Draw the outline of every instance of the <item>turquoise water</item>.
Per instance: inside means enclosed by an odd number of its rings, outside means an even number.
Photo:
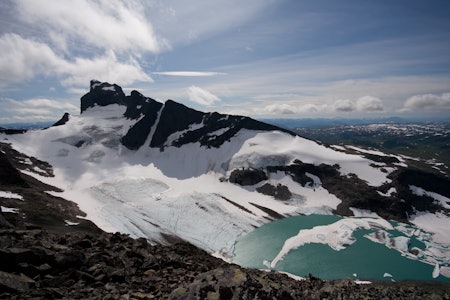
[[[450,283],[450,279],[442,276],[435,279],[431,277],[434,266],[402,256],[400,252],[369,240],[363,236],[374,231],[361,229],[354,232],[353,236],[357,239],[355,243],[343,250],[337,251],[324,244],[308,244],[291,251],[278,263],[275,269],[287,272],[304,277],[310,274],[326,280],[344,278],[379,280],[436,280],[445,281]],[[236,241],[233,262],[246,267],[265,269],[264,261],[272,261],[281,249],[286,239],[296,235],[300,229],[309,229],[316,226],[332,224],[342,218],[338,216],[311,215],[309,216],[296,216],[269,223],[242,237]],[[412,237],[410,247],[415,246],[424,250],[425,245],[420,241]],[[395,230],[389,230],[394,236],[405,235]]]

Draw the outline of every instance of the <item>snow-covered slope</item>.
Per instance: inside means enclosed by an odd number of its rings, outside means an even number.
[[[401,167],[402,162],[390,163],[366,159],[363,152],[348,154],[338,148],[331,148],[292,134],[285,130],[244,117],[197,112],[173,101],[161,104],[136,92],[126,97],[118,86],[92,81],[90,92],[82,98],[82,113],[78,116],[70,116],[56,126],[41,130],[29,131],[23,134],[3,136],[15,149],[49,163],[53,166],[54,177],[48,177],[29,171],[23,171],[64,191],[51,193],[75,202],[99,227],[107,231],[119,231],[135,237],[145,237],[155,242],[164,243],[174,238],[184,239],[210,252],[219,252],[226,256],[231,253],[236,238],[273,219],[290,215],[315,213],[352,215],[351,207],[375,210],[379,215],[402,219],[412,206],[400,196],[401,186],[395,175]],[[287,199],[277,200],[277,187],[287,193]],[[418,214],[414,219],[419,226],[425,218]],[[263,172],[263,178],[255,180],[252,176],[258,172]],[[241,184],[229,179],[241,176]],[[439,242],[450,244],[448,235]],[[427,189],[416,184],[411,185],[418,188]],[[242,176],[241,170],[249,171]],[[405,190],[412,192],[408,185]],[[442,213],[447,220],[446,212]]]

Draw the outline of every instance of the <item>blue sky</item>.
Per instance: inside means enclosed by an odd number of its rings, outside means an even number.
[[[294,0],[197,0],[187,1],[177,0],[131,1],[109,0],[88,1],[34,0],[0,1],[0,123],[56,120],[66,111],[78,115],[80,97],[88,91],[90,78],[120,84],[128,94],[134,88],[145,95],[161,101],[172,99],[200,110],[246,115],[257,118],[306,118],[323,117],[368,118],[393,116],[433,118],[450,118],[450,1],[432,1]]]

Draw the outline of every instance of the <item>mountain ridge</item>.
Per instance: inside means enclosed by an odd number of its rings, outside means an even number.
[[[235,135],[240,129],[265,130],[263,131],[278,130],[294,135],[291,131],[243,116],[225,115],[215,112],[207,113],[196,110],[170,99],[163,104],[151,98],[146,97],[136,90],[131,91],[130,95],[126,96],[120,86],[91,79],[89,92],[81,97],[81,114],[94,106],[106,106],[114,104],[126,106],[125,117],[129,119],[138,120],[122,138],[122,144],[131,150],[136,150],[143,146],[152,127],[156,128],[150,141],[149,147],[164,149],[170,135],[179,132],[186,131],[178,139],[171,141],[170,145],[178,147],[187,143],[200,142],[201,146],[218,147]],[[211,135],[219,131],[223,131],[221,135]]]

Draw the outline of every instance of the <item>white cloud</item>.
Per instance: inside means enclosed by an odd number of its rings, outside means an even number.
[[[296,111],[295,107],[292,106],[287,104],[281,103],[280,104],[276,103],[275,104],[271,104],[266,106],[264,109],[264,111],[269,113],[272,114],[294,114],[297,112]]]
[[[298,107],[297,112],[300,113],[326,113],[328,108],[326,104],[316,104],[306,103],[308,104],[304,104]]]
[[[356,107],[358,111],[367,112],[383,111],[384,107],[382,102],[379,98],[371,96],[365,96],[358,99],[357,99],[356,103]]]
[[[37,1],[31,0],[18,0],[16,3],[18,16],[25,22],[48,33],[55,45],[65,48],[67,42],[73,42],[75,47],[78,41],[102,49],[114,49],[118,51],[130,50],[134,51],[139,50],[157,53],[168,47],[168,43],[156,35],[151,24],[147,21],[142,13],[143,7],[136,1],[103,0],[93,1],[84,0],[72,1],[46,0]]]
[[[68,112],[72,114],[77,114],[79,111],[79,107],[67,100],[63,100],[59,101],[51,99],[41,98],[34,98],[21,101],[10,99],[0,99],[0,105],[3,109],[0,113],[0,118],[1,122],[6,123],[26,121],[55,121],[63,115],[63,113]]]
[[[41,73],[47,75],[52,72],[55,66],[61,64],[62,60],[56,56],[54,52],[45,44],[25,39],[16,34],[7,34],[0,37],[0,60],[0,80],[3,85],[13,82],[19,82],[34,77],[37,73]]]
[[[215,72],[209,72],[189,71],[170,71],[168,72],[154,72],[151,74],[160,75],[171,76],[190,77],[203,77],[208,76],[225,75],[225,73]]]
[[[208,91],[199,87],[195,86],[192,86],[187,89],[188,96],[190,100],[199,104],[204,105],[211,105],[216,102],[220,101],[220,98]]]
[[[130,58],[128,62],[119,62],[113,51],[109,51],[102,56],[90,59],[82,58],[76,58],[74,62],[66,62],[59,66],[59,70],[65,77],[62,81],[63,86],[80,86],[88,84],[91,79],[96,78],[102,81],[107,81],[126,85],[138,81],[152,82],[153,80],[145,73],[134,59]]]
[[[409,98],[405,101],[404,106],[404,110],[421,109],[450,109],[450,93],[445,93],[441,94],[430,94],[416,95]]]
[[[35,99],[31,99],[20,102],[20,105],[26,107],[38,108],[53,109],[63,109],[74,110],[78,110],[78,107],[74,105],[71,103],[58,101],[49,99],[41,98],[37,98]]]
[[[51,48],[46,44],[27,39],[15,34],[7,34],[0,37],[0,67],[0,84],[4,86],[10,84],[33,78],[38,75],[55,76],[59,77],[63,85],[67,87],[80,86],[86,86],[93,77],[105,81],[115,82],[126,85],[137,81],[148,82],[153,81],[141,68],[135,60],[131,58],[125,62],[120,62],[112,50],[107,52],[101,56],[95,57],[91,59],[83,58],[76,58],[72,61],[67,60],[55,54]]]
[[[355,110],[355,104],[351,100],[345,99],[338,99],[333,105],[334,110],[340,112],[350,112]]]

